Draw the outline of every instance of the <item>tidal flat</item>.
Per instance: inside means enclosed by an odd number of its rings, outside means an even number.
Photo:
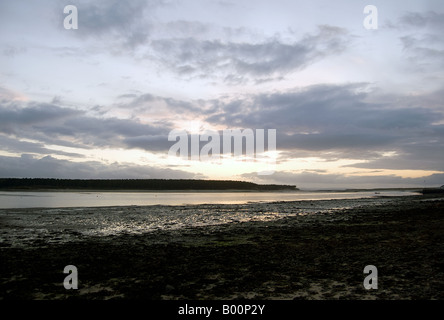
[[[244,299],[267,300],[405,300],[409,299],[432,300],[444,300],[444,199],[438,196],[406,196],[371,200],[330,200],[322,204],[323,210],[311,209],[310,214],[299,214],[303,205],[308,209],[318,206],[318,201],[279,202],[272,204],[274,212],[290,212],[294,209],[298,214],[282,216],[276,219],[256,220],[161,229],[135,233],[127,232],[104,234],[90,234],[71,226],[45,236],[27,237],[19,246],[10,241],[12,226],[16,235],[20,228],[26,231],[26,226],[12,223],[4,214],[0,220],[0,300],[109,300],[175,300],[180,299],[203,300],[231,300]],[[63,284],[66,276],[63,272],[66,265],[75,265],[78,271],[78,289],[66,290]],[[362,286],[366,275],[363,271],[367,265],[374,265],[378,271],[378,288],[367,290]],[[268,212],[271,204],[261,203],[245,207],[257,215],[259,209]],[[97,210],[112,210],[104,208],[74,209],[71,210],[88,210],[90,216]],[[42,209],[22,209],[34,215]],[[125,208],[119,208],[120,214],[125,215]],[[143,211],[147,208],[137,207],[131,209]]]

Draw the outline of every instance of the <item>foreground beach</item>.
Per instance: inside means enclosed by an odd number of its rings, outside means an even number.
[[[388,299],[444,299],[444,200],[435,196],[417,197],[398,197],[380,202],[366,202],[352,209],[332,210],[304,216],[290,216],[275,220],[231,223],[209,226],[161,230],[139,234],[123,234],[87,237],[78,234],[76,240],[47,242],[38,239],[24,246],[14,246],[7,241],[0,242],[0,299],[256,299]],[[68,264],[78,268],[78,290],[66,290],[62,284],[66,275],[63,271]],[[378,290],[366,290],[362,284],[366,275],[363,271],[368,264],[378,268]],[[286,209],[297,204],[289,202],[274,204]],[[2,231],[8,227],[7,221],[0,220]],[[332,200],[344,204],[349,200]]]

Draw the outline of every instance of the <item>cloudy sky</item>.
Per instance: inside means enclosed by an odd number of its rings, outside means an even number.
[[[295,184],[302,188],[408,187],[438,186],[444,184],[444,1],[331,1],[173,0],[34,1],[22,0],[10,1],[0,0],[0,177],[113,178],[188,178],[246,180],[261,183]],[[185,130],[191,134],[202,134],[205,130],[246,129],[276,129],[276,166],[274,175],[257,175],[260,161],[225,157],[209,162],[168,157],[168,152],[175,142],[167,139],[173,129]],[[69,14],[63,12],[66,5],[75,5],[78,13],[78,29],[65,29],[64,21]],[[377,7],[377,29],[365,29],[363,22],[369,14],[363,11],[368,3]]]

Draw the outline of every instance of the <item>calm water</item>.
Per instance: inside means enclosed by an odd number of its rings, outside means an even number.
[[[378,194],[371,192],[293,192],[256,193],[230,192],[222,193],[217,192],[185,193],[101,192],[1,192],[0,197],[0,246],[13,247],[29,247],[84,240],[93,237],[113,236],[124,234],[141,234],[164,230],[176,230],[184,228],[213,226],[254,221],[272,221],[291,216],[298,216],[306,222],[323,216],[347,219],[347,215],[333,214],[338,210],[362,206],[389,203],[394,199],[389,196],[412,195],[408,192],[382,192]]]
[[[132,206],[161,205],[186,205],[209,204],[236,204],[281,201],[317,200],[346,199],[367,198],[379,196],[397,196],[418,194],[413,192],[399,191],[390,191],[377,193],[373,192],[315,192],[300,191],[296,192],[156,192],[45,192],[0,192],[0,208],[4,209],[11,208],[51,208],[76,207]]]

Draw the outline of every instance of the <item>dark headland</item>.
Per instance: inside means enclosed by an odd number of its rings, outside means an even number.
[[[38,190],[126,190],[152,191],[185,190],[219,190],[265,191],[298,190],[297,186],[291,185],[257,184],[251,182],[224,180],[206,180],[184,179],[54,179],[32,178],[2,178],[0,181],[0,190],[27,190],[31,191]]]

